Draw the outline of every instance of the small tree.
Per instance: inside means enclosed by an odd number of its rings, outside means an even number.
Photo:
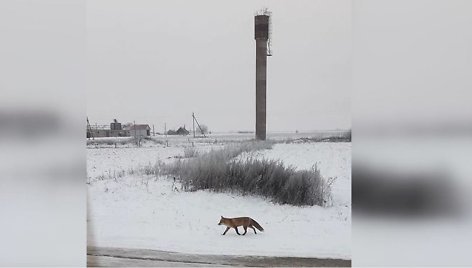
[[[202,134],[208,134],[208,128],[207,126],[202,124],[201,126],[200,124],[200,128],[197,128],[197,133],[204,135]]]

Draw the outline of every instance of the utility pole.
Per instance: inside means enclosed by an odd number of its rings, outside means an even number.
[[[133,121],[134,135],[134,137],[136,141],[137,146],[139,147],[139,143],[138,138],[136,132],[136,126],[135,121]]]
[[[198,122],[198,121],[195,116],[193,112],[192,114],[193,120],[194,125],[196,121],[197,125],[204,137],[206,137],[206,136],[203,130]],[[193,126],[194,130],[194,139],[195,137],[195,125]]]
[[[168,142],[167,135],[166,124],[165,122],[164,130],[166,142],[166,147],[168,147]]]
[[[155,132],[154,125],[153,123],[153,136],[155,136]]]
[[[193,137],[195,138],[196,137],[195,130],[195,118],[194,113],[192,113],[192,117],[193,129]]]
[[[89,134],[89,137],[93,139],[91,140],[94,140],[94,137],[92,129],[90,125],[88,117],[87,118],[87,130]]]

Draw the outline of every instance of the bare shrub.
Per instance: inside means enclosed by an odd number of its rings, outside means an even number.
[[[155,144],[164,145],[165,143],[165,141],[160,139],[156,137],[147,136],[143,138],[144,140]]]
[[[187,158],[197,157],[198,155],[198,150],[194,147],[188,147],[184,148],[184,157]]]
[[[289,138],[282,140],[281,139],[281,143],[288,143],[286,144],[295,143],[302,143],[323,142],[351,142],[352,140],[352,134],[351,130],[347,130],[345,131],[341,131],[334,133],[326,133],[308,137],[293,138]]]
[[[256,142],[252,143],[244,143],[239,146],[228,146],[221,150],[214,150],[191,159],[179,160],[171,164],[163,165],[161,169],[161,175],[172,175],[178,177],[186,191],[191,191],[207,189],[218,192],[231,191],[237,191],[243,194],[253,194],[272,199],[275,203],[297,205],[315,205],[324,206],[330,197],[329,185],[322,177],[316,165],[310,170],[297,171],[291,166],[286,167],[282,162],[271,160],[261,160],[253,158],[242,160],[234,159],[243,152],[271,148],[271,143]]]
[[[139,174],[144,175],[157,175],[159,172],[159,164],[151,165],[149,162],[149,164],[144,166],[139,169]]]
[[[107,147],[114,146],[117,144],[123,145],[127,144],[132,143],[134,142],[132,138],[121,138],[112,137],[108,138],[99,138],[91,140],[87,140],[86,143],[87,146],[103,147]]]
[[[131,136],[133,137],[112,137],[104,138],[88,139],[86,142],[87,146],[94,146],[98,148],[105,147],[110,147],[119,145],[123,146],[124,145],[133,145],[140,144],[144,142],[161,145],[165,144],[165,142],[155,137],[148,137],[150,136],[142,137],[135,137]]]

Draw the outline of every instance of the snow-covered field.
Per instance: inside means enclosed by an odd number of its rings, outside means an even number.
[[[327,208],[317,207],[298,207],[287,205],[278,205],[259,197],[204,191],[191,192],[173,191],[173,180],[163,177],[127,175],[116,180],[93,180],[104,173],[111,173],[124,169],[126,170],[157,161],[174,161],[176,156],[183,155],[183,149],[189,144],[183,143],[165,147],[160,145],[140,148],[115,148],[87,149],[88,175],[90,183],[88,187],[88,244],[92,246],[139,248],[155,249],[188,253],[239,255],[290,256],[311,257],[326,257],[350,259],[351,253],[351,202],[351,143],[319,143],[277,144],[271,149],[253,153],[256,157],[278,159],[299,169],[309,169],[317,162],[323,176],[337,178],[333,186],[333,205]],[[232,229],[223,237],[224,227],[217,225],[221,215],[226,217],[249,216],[255,219],[264,227],[265,231],[256,235],[250,229],[245,236],[238,236]],[[221,143],[195,143],[196,148],[201,151],[222,147]]]

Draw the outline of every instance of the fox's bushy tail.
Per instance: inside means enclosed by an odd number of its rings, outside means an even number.
[[[261,224],[258,224],[253,218],[252,220],[253,226],[255,227],[260,231],[264,231],[264,229],[259,225]]]

